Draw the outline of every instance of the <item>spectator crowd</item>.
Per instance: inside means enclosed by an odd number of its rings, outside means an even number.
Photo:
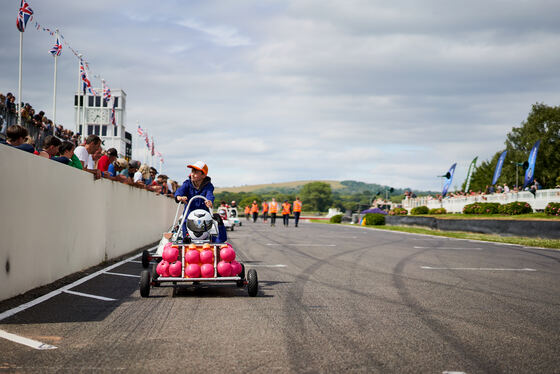
[[[15,97],[10,92],[6,96],[0,93],[0,145],[13,147],[93,174],[96,179],[105,178],[120,182],[172,197],[178,187],[178,183],[161,174],[154,168],[135,160],[128,161],[124,158],[119,158],[116,148],[103,149],[101,139],[96,135],[88,135],[83,142],[80,135],[64,128],[60,125],[56,126],[45,116],[43,110],[36,114],[33,108],[28,104],[22,104],[21,109],[22,126],[17,124]]]

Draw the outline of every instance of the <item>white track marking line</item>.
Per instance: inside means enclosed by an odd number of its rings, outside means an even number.
[[[466,374],[465,372],[453,371],[445,371],[441,374]]]
[[[439,267],[421,266],[421,269],[430,270],[462,270],[483,271],[529,271],[533,272],[538,270],[535,269],[527,268],[520,268],[516,269],[512,268],[466,268],[455,267],[457,268],[449,267]]]
[[[295,243],[282,244],[272,243],[268,243],[265,245],[270,246],[314,246],[329,247],[333,247],[338,246],[335,244],[315,244]]]
[[[108,272],[103,273],[106,274],[120,276],[129,277],[140,278],[140,276],[139,275],[127,274],[122,273]]]
[[[136,260],[132,260],[128,262],[137,263],[142,263],[142,261]]]
[[[31,339],[23,337],[7,332],[3,330],[0,330],[0,337],[20,344],[28,346],[35,349],[40,350],[57,349],[57,347],[49,344],[44,343]]]
[[[51,298],[60,294],[64,291],[70,289],[91,279],[103,273],[119,266],[133,259],[141,256],[141,254],[138,254],[119,262],[99,271],[89,275],[74,282],[33,300],[6,311],[0,314],[0,321],[18,313],[29,308],[41,303]],[[157,247],[153,247],[149,249],[153,249]]]
[[[66,293],[84,297],[92,298],[101,300],[106,301],[116,301],[117,299],[110,298],[101,296],[84,293],[75,291],[65,290],[62,292]]]
[[[246,266],[251,267],[267,267],[274,268],[279,267],[277,268],[283,267],[287,267],[287,265],[281,264],[270,265],[262,264],[249,264]]]
[[[415,246],[412,248],[419,249],[434,249],[453,250],[475,250],[479,251],[483,249],[481,248],[459,247],[429,247],[419,246]]]

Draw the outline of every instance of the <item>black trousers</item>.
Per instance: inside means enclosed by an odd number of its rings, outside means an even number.
[[[271,226],[274,225],[275,225],[276,217],[277,213],[271,213]]]
[[[255,212],[251,215],[253,215],[253,222],[256,222],[258,217],[258,212]]]
[[[299,220],[300,216],[300,212],[293,212],[295,223],[296,228],[298,225]]]
[[[268,218],[268,212],[263,212],[262,217],[263,217],[263,221],[266,222]]]
[[[283,222],[285,226],[288,226],[289,224],[289,216],[290,218],[289,214],[283,214]]]

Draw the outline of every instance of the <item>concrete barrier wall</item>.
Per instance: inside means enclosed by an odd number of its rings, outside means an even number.
[[[173,199],[106,179],[94,180],[92,174],[6,146],[0,145],[0,196],[1,200],[0,243],[0,301],[40,286],[48,284],[65,276],[127,253],[159,240],[162,234],[172,223],[177,206]]]
[[[427,227],[432,229],[446,231],[458,231],[491,234],[506,236],[534,237],[546,239],[560,239],[560,221],[528,220],[503,220],[481,219],[440,219],[432,217],[410,216],[386,216],[386,225],[401,225]]]

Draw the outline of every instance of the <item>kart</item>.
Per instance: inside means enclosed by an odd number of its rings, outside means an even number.
[[[185,242],[183,232],[183,224],[187,218],[191,202],[198,199],[208,200],[202,196],[195,196],[189,200],[188,204],[181,217],[180,223],[176,232],[172,234],[170,242],[172,247],[178,249],[178,256],[176,262],[180,262],[181,272],[179,276],[161,276],[156,272],[157,263],[153,263],[151,271],[148,269],[141,271],[139,287],[141,297],[148,298],[152,287],[173,287],[173,295],[176,295],[178,288],[188,286],[197,286],[202,283],[227,284],[232,284],[240,288],[247,287],[248,295],[252,297],[256,296],[258,292],[258,276],[255,269],[249,269],[246,273],[244,264],[240,262],[241,270],[239,274],[234,276],[220,276],[218,272],[218,264],[221,260],[220,255],[220,247],[227,243],[216,243],[211,241],[218,235],[218,222],[214,219],[211,226],[207,231],[208,235],[202,240],[191,238]],[[190,277],[186,274],[187,262],[187,251],[194,249],[199,251],[206,250],[211,250],[213,255],[213,275],[205,277]]]
[[[242,226],[242,223],[240,219],[239,218],[238,211],[236,207],[229,207],[228,210],[228,214],[229,220],[233,221],[235,227],[236,226]]]
[[[227,208],[221,206],[217,209],[217,213],[221,216],[223,223],[226,228],[226,230],[228,229],[234,232],[234,228],[235,224],[233,220],[229,219],[228,210]]]

